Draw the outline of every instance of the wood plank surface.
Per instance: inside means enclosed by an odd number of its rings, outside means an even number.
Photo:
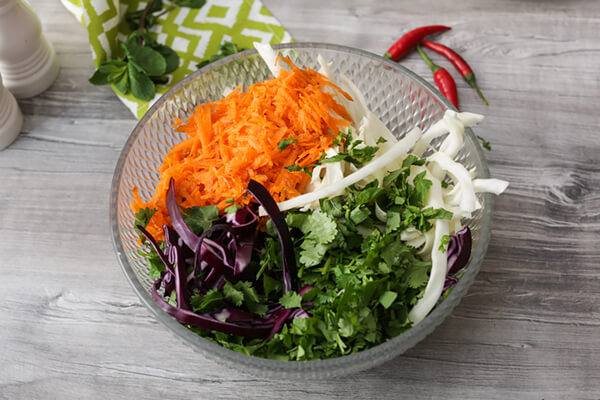
[[[600,399],[600,52],[600,1],[494,1],[490,0],[426,1],[263,0],[297,41],[332,42],[382,54],[401,33],[416,26],[438,23],[454,27],[439,39],[470,60],[491,106],[485,107],[455,72],[462,109],[487,115],[477,132],[491,141],[493,150],[487,154],[492,176],[510,181],[509,191],[497,198],[491,246],[475,283],[452,315],[428,338],[403,355],[379,367],[352,376],[305,382],[264,380],[227,371],[182,344],[141,305],[120,270],[111,243],[108,216],[109,185],[120,149],[137,121],[107,87],[93,87],[86,81],[93,71],[86,32],[58,1],[31,1],[60,57],[62,68],[57,81],[45,94],[19,102],[26,118],[22,135],[0,155],[0,399],[234,399],[238,398],[361,399]],[[413,53],[402,64],[429,79],[429,70]]]

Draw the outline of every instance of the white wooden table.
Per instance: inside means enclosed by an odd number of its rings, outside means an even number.
[[[61,60],[62,70],[56,83],[43,95],[19,102],[26,120],[21,137],[0,156],[0,399],[175,399],[285,398],[318,399],[381,398],[510,399],[600,399],[600,1],[385,1],[301,0],[264,2],[298,41],[322,41],[357,47],[380,54],[402,33],[413,27],[436,23],[451,25],[455,29],[443,35],[443,42],[459,51],[472,63],[491,106],[486,108],[462,80],[457,79],[462,108],[488,116],[476,132],[491,140],[493,150],[487,154],[493,176],[511,181],[510,189],[497,200],[492,242],[481,271],[467,297],[432,335],[404,355],[377,368],[356,375],[324,381],[296,382],[265,381],[225,371],[179,342],[145,310],[125,280],[112,249],[108,219],[109,186],[118,153],[136,121],[107,87],[93,87],[86,81],[93,71],[85,31],[58,1],[32,1]],[[429,78],[427,67],[413,54],[402,64]]]

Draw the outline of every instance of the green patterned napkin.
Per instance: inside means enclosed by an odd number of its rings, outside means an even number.
[[[130,94],[126,95],[116,92],[121,101],[140,119],[155,101],[172,86],[197,69],[196,64],[218,52],[218,48],[223,42],[232,41],[242,48],[251,48],[254,41],[273,44],[292,41],[290,35],[262,4],[261,0],[208,0],[201,9],[177,8],[159,17],[159,23],[148,30],[155,34],[158,42],[169,46],[180,55],[180,66],[171,75],[168,85],[156,85],[157,93],[153,100],[147,102],[136,99]],[[94,63],[96,67],[103,61],[120,56],[122,51],[118,43],[119,39],[123,41],[131,31],[124,19],[125,13],[142,9],[147,2],[136,0],[60,0],[64,5],[87,29]]]

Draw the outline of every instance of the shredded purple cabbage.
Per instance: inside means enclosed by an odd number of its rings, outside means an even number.
[[[458,278],[451,276],[457,272],[466,265],[471,255],[472,241],[471,231],[468,226],[450,237],[450,241],[447,250],[447,275],[444,286],[444,292],[458,282]]]
[[[165,270],[153,285],[152,296],[158,306],[182,324],[244,337],[270,339],[281,330],[284,323],[295,318],[303,318],[311,315],[301,309],[284,309],[280,304],[272,304],[264,316],[238,309],[227,308],[214,312],[201,314],[193,312],[190,303],[191,293],[204,293],[213,288],[220,290],[226,280],[234,282],[240,278],[250,263],[255,246],[258,223],[258,216],[247,205],[234,213],[227,215],[200,235],[196,235],[185,222],[175,198],[175,182],[171,178],[166,200],[166,205],[173,227],[163,226],[165,241],[164,252],[152,235],[143,226],[137,226],[165,266]],[[283,261],[283,279],[286,292],[293,289],[292,275],[296,268],[296,262],[288,227],[274,200],[266,189],[256,181],[249,181],[248,190],[267,211],[274,224],[282,247]],[[173,306],[164,299],[174,291],[176,295],[177,306]],[[311,290],[312,286],[305,286],[299,292],[300,296]],[[186,273],[187,264],[193,267],[191,272]],[[161,287],[164,291],[164,295],[160,293]]]
[[[296,271],[296,261],[291,238],[288,227],[284,216],[280,211],[275,201],[267,190],[263,185],[251,179],[248,185],[248,190],[260,204],[264,208],[274,225],[278,235],[282,249],[284,290],[287,292],[293,290],[293,277]]]

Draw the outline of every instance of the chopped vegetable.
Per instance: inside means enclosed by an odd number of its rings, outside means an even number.
[[[162,239],[162,225],[171,223],[165,205],[165,199],[170,179],[174,178],[178,183],[175,195],[178,204],[185,208],[215,205],[221,210],[229,206],[225,201],[232,198],[236,205],[246,206],[250,201],[244,194],[248,182],[253,179],[265,186],[278,202],[299,195],[310,181],[310,177],[301,172],[290,171],[284,167],[296,164],[302,168],[315,163],[327,149],[331,147],[339,129],[350,125],[349,117],[345,109],[335,102],[333,94],[323,91],[323,86],[350,98],[322,75],[310,69],[299,69],[288,62],[292,70],[282,70],[280,77],[253,85],[243,93],[239,87],[222,100],[211,103],[200,105],[188,119],[187,123],[180,122],[176,130],[186,133],[187,139],[173,147],[164,158],[160,180],[150,201],[144,202],[137,196],[132,206],[135,211],[146,207],[157,210],[146,229],[158,240]],[[292,136],[296,140],[295,144],[282,150],[278,149],[279,143]]]
[[[493,179],[474,179],[472,172],[453,159],[464,144],[465,127],[481,121],[481,115],[449,111],[423,134],[416,126],[399,141],[366,106],[363,94],[343,75],[338,84],[325,61],[320,57],[322,75],[290,65],[289,71],[278,65],[278,57],[268,45],[259,50],[277,78],[253,86],[247,90],[254,98],[249,100],[238,88],[221,101],[198,107],[187,123],[178,125],[189,137],[170,151],[161,170],[161,181],[151,201],[144,203],[134,190],[137,227],[145,241],[150,274],[155,279],[152,296],[161,308],[194,331],[232,350],[263,357],[290,360],[323,359],[358,352],[396,336],[422,321],[458,280],[469,259],[472,243],[470,230],[461,223],[481,206],[476,193],[485,192],[502,193],[508,183]],[[430,147],[431,140],[445,135],[437,150]]]

